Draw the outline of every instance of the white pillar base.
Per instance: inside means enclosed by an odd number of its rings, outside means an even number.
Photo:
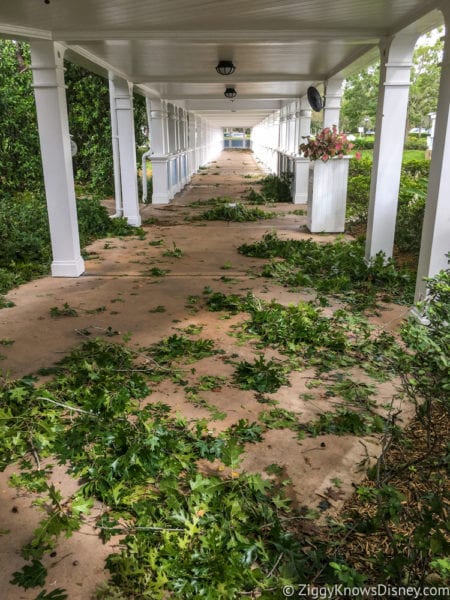
[[[152,174],[153,183],[152,204],[169,204],[171,197],[168,183],[169,181],[169,168],[170,164],[168,156],[151,156],[153,175]]]
[[[419,311],[416,306],[414,306],[409,310],[409,314],[414,318],[421,324],[426,326],[430,323],[428,318],[427,318],[425,313]]]
[[[81,256],[79,259],[63,261],[64,260],[54,260],[51,265],[51,273],[53,277],[77,277],[84,273],[85,269],[84,262]]]
[[[123,216],[127,219],[127,223],[131,226],[139,227],[142,223],[142,220],[140,215],[135,216],[137,215],[129,216],[125,215]]]
[[[169,204],[171,198],[170,197],[168,193],[163,193],[159,194],[153,194],[152,199],[152,204],[157,205],[162,205]]]

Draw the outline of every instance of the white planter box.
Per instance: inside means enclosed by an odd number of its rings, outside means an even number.
[[[350,156],[346,156],[341,159],[331,159],[325,162],[319,160],[311,162],[309,166],[308,203],[307,226],[310,232],[316,233],[321,232],[343,232],[345,228],[345,216],[349,162]]]

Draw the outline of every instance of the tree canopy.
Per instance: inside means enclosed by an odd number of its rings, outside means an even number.
[[[443,41],[435,35],[429,35],[416,46],[413,57],[413,62],[408,110],[408,128],[413,127],[427,128],[429,124],[429,113],[436,111],[440,76],[440,63],[442,59]],[[345,81],[341,115],[341,128],[347,131],[357,131],[358,127],[365,127],[365,129],[373,129],[375,125],[378,96],[378,87],[380,74],[379,61],[350,77]]]
[[[3,195],[21,191],[42,191],[43,181],[36,113],[32,82],[30,51],[27,43],[0,39],[0,114],[1,118],[0,139],[0,188]],[[105,196],[113,192],[113,169],[109,93],[107,80],[77,65],[65,61],[65,78],[70,132],[79,150],[74,160],[74,175],[76,183],[83,185],[92,193]],[[134,102],[135,111],[136,141],[141,146],[145,141],[141,127],[146,123],[145,100],[140,96],[135,95]]]

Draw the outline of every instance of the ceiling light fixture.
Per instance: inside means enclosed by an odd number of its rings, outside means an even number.
[[[221,60],[216,67],[216,70],[218,74],[226,76],[230,75],[234,73],[236,69],[232,61],[225,60]]]
[[[234,87],[229,87],[225,89],[224,96],[229,99],[234,99],[237,95],[237,93]]]

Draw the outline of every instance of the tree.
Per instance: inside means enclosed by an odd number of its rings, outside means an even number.
[[[341,113],[341,129],[348,131],[357,131],[358,127],[365,126],[366,128],[373,128],[375,124],[378,98],[379,76],[379,63],[365,69],[350,77],[345,81]]]
[[[29,44],[7,40],[0,40],[0,117],[1,121],[0,134],[0,192],[2,196],[21,191],[30,190],[34,191],[43,189],[42,171],[36,113],[32,84],[31,70],[26,66],[30,64]]]
[[[0,195],[7,195],[23,191],[43,191],[43,180],[36,112],[32,83],[30,50],[28,43],[6,40],[0,42]],[[113,169],[109,93],[107,80],[76,65],[65,61],[65,76],[70,130],[79,150],[74,160],[74,174],[76,183],[86,186],[90,192],[100,195],[112,194],[113,187]],[[145,142],[141,127],[146,124],[145,102],[142,97],[135,97],[136,142],[140,146]]]
[[[439,32],[431,32],[428,36],[421,39],[414,51],[408,111],[409,127],[428,127],[428,113],[436,111],[440,76],[440,63],[442,59],[443,43],[438,36]],[[341,114],[342,129],[353,131],[362,126],[373,128],[375,123],[378,98],[379,76],[379,62],[348,78],[345,82]]]
[[[99,76],[90,72],[79,66],[65,61],[65,80],[67,87],[67,100],[70,131],[78,147],[78,152],[74,160],[74,174],[76,182],[87,186],[93,192],[103,195],[111,195],[113,188],[113,167],[108,82]]]
[[[109,86],[107,80],[75,64],[66,62],[65,80],[67,87],[67,97],[70,131],[78,147],[78,152],[74,160],[75,181],[87,186],[90,191],[100,195],[109,195],[113,193],[113,168]],[[146,124],[146,114],[145,101],[142,97],[134,96],[134,114],[136,134],[136,142],[139,147],[145,142],[141,127]]]
[[[413,66],[411,76],[411,82],[408,111],[409,126],[427,128],[429,125],[429,113],[436,111],[440,78],[440,63],[442,59],[443,47],[443,41],[437,37],[433,43],[433,38],[428,37],[428,43],[421,44],[416,47],[413,58]]]

